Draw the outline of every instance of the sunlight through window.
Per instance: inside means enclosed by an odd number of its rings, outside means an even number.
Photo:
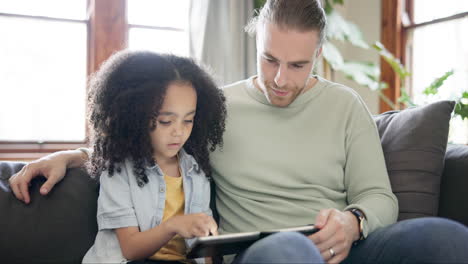
[[[188,35],[188,22],[189,0],[173,0],[169,1],[163,0],[128,0],[128,7],[129,37],[129,48],[132,49],[148,50],[185,56],[189,56]]]
[[[411,46],[411,54],[409,60],[412,74],[411,81],[412,93],[414,101],[419,104],[422,104],[444,99],[455,99],[461,95],[464,91],[468,91],[468,34],[468,17],[447,21],[414,28],[411,32],[412,42],[408,41]],[[414,17],[415,23],[421,23],[441,18],[468,11],[468,1],[452,0],[445,0],[442,5],[439,0],[414,0]],[[461,118],[454,118],[451,122],[451,126],[449,136],[449,141],[455,143],[468,144],[468,120],[461,120]],[[436,95],[425,96],[422,91],[434,81],[434,80],[450,70],[454,70],[454,74],[447,79]]]
[[[34,1],[20,0],[0,2],[0,13],[9,13],[11,16],[0,16],[0,34],[2,38],[0,46],[0,141],[82,141],[85,137],[85,95],[86,91],[87,27],[85,21],[69,21],[68,19],[85,19],[86,0],[73,1],[49,0]],[[31,16],[63,18],[68,20],[52,19],[40,19]]]

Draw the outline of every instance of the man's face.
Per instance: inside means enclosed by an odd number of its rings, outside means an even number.
[[[321,54],[321,48],[319,48],[319,36],[318,32],[314,30],[302,32],[292,29],[287,29],[279,28],[275,23],[265,23],[264,25],[260,25],[257,30],[257,64],[258,78],[256,81],[256,87],[264,93],[268,101],[273,105],[280,107],[286,107],[290,104],[302,93],[314,85],[308,81],[316,59]]]

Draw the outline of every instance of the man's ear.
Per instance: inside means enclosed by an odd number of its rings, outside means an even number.
[[[317,50],[316,54],[316,58],[319,58],[321,55],[323,50],[323,46],[322,44],[318,50]]]

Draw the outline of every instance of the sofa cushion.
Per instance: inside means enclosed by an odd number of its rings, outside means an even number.
[[[445,164],[443,176],[441,182],[441,194],[439,208],[439,216],[449,218],[460,222],[468,226],[468,196],[467,192],[468,182],[468,146],[464,145],[448,145],[445,158]]]
[[[444,166],[444,158],[447,144],[449,123],[455,102],[451,101],[440,101],[423,106],[411,108],[400,111],[392,111],[381,114],[374,117],[380,134],[383,150],[393,192],[397,196],[399,204],[399,215],[398,220],[426,216],[437,216],[441,177]]]
[[[30,191],[31,195],[31,203],[27,205],[16,199],[10,190],[8,182],[8,178],[22,167],[23,163],[0,162],[0,237],[1,263],[81,263],[82,258],[93,243],[97,232],[96,215],[98,188],[97,182],[93,180],[81,169],[68,169],[66,177],[46,196],[39,195],[39,187],[46,181],[43,177],[34,179],[31,183]]]

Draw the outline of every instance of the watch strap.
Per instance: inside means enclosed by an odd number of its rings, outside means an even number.
[[[355,216],[358,222],[359,230],[359,239],[354,242],[354,244],[356,244],[360,241],[364,240],[365,239],[364,230],[364,225],[365,219],[366,221],[365,215],[361,210],[356,208],[353,208],[347,211],[351,212],[354,216]]]

